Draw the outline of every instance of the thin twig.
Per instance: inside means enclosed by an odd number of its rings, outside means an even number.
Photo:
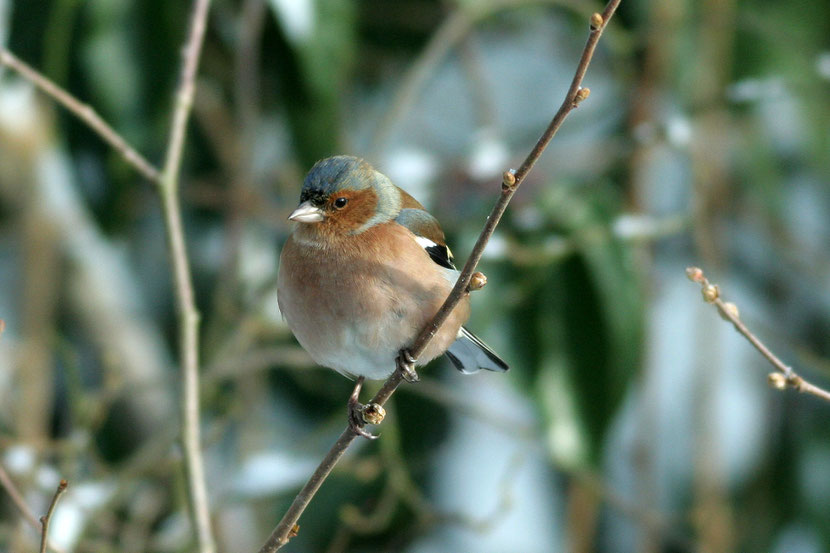
[[[156,182],[160,179],[160,173],[156,168],[131,146],[127,143],[125,139],[100,117],[94,109],[87,104],[83,103],[4,48],[0,45],[0,65],[7,66],[57,102],[85,123],[113,148],[120,153],[123,158],[147,179]]]
[[[195,89],[195,79],[205,32],[210,0],[194,0],[189,33],[183,53],[183,62],[179,84],[175,97],[175,105],[163,172],[159,182],[170,258],[173,267],[180,338],[180,359],[183,389],[181,402],[182,418],[182,439],[190,510],[197,537],[200,553],[214,553],[215,543],[211,527],[208,497],[200,439],[199,368],[199,343],[198,338],[199,314],[196,308],[190,268],[187,256],[179,199],[179,177],[187,125],[191,111]]]
[[[451,49],[459,44],[476,24],[502,10],[518,8],[525,4],[543,3],[538,0],[496,0],[491,2],[471,3],[461,6],[442,22],[414,63],[404,74],[401,82],[387,108],[383,114],[367,148],[366,158],[376,158],[380,149],[387,143],[396,126],[417,100],[420,93],[430,77],[434,74],[436,67],[445,60]],[[561,6],[581,14],[586,12],[585,6],[578,1],[558,0],[545,0],[545,3]]]
[[[695,551],[700,550],[696,543],[679,528],[683,526],[680,521],[665,515],[656,510],[648,508],[628,499],[622,494],[608,487],[603,481],[601,475],[587,471],[577,470],[570,467],[557,467],[574,480],[578,481],[606,505],[621,515],[639,523],[661,538],[662,543],[675,545],[681,551]]]
[[[21,494],[2,465],[0,465],[0,485],[5,489],[12,501],[27,521],[35,528],[39,528],[40,525],[37,517],[26,503]]]
[[[603,30],[619,4],[621,0],[611,0],[606,6],[602,14],[592,14],[589,36],[565,99],[549,125],[518,170],[507,170],[503,177],[501,196],[492,210],[482,231],[455,285],[445,302],[430,322],[421,332],[410,349],[411,356],[418,358],[454,308],[468,292],[469,283],[486,245],[512,197],[559,128],[566,117],[583,100],[588,96],[589,90],[581,88],[581,83]],[[261,549],[259,553],[273,553],[288,542],[290,535],[298,530],[297,521],[333,468],[357,435],[348,427],[339,437],[305,485],[300,491],[284,516]],[[394,371],[371,401],[382,406],[391,396],[402,381],[401,371]]]
[[[189,36],[183,52],[183,63],[179,85],[175,98],[176,102],[172,125],[165,159],[164,176],[169,179],[176,178],[181,164],[186,129],[192,106],[195,89],[195,78],[199,62],[205,32],[210,0],[195,0],[191,19]]]
[[[427,45],[415,64],[407,70],[403,78],[403,84],[397,88],[396,94],[382,117],[369,146],[367,158],[376,157],[378,149],[388,142],[389,137],[400,115],[406,113],[415,101],[422,86],[435,67],[450,50],[451,46],[455,44],[467,33],[473,22],[472,17],[463,9],[458,9],[446,19],[432,36]]]
[[[741,334],[776,368],[778,372],[768,374],[768,380],[770,385],[777,389],[782,390],[792,388],[802,393],[807,393],[830,402],[830,392],[818,386],[811,383],[799,375],[774,354],[759,338],[752,333],[740,319],[737,306],[730,302],[725,302],[721,299],[719,287],[710,283],[700,268],[691,267],[686,270],[689,279],[701,285],[704,301],[715,305],[722,317],[731,322],[737,331]]]
[[[49,523],[50,523],[52,517],[58,502],[60,498],[66,490],[67,486],[67,481],[63,478],[59,484],[53,497],[47,512],[46,515],[40,518],[40,523],[42,528],[41,535],[41,540],[40,553],[45,553],[47,548]]]
[[[210,522],[207,492],[199,435],[198,334],[199,315],[196,309],[189,265],[187,259],[178,193],[178,175],[180,170],[186,130],[195,91],[195,81],[206,25],[210,0],[195,0],[191,18],[190,31],[183,54],[183,64],[179,86],[175,98],[175,105],[163,172],[159,171],[134,149],[88,105],[84,104],[19,59],[4,48],[0,47],[0,64],[8,66],[79,118],[122,155],[125,160],[148,179],[159,184],[167,232],[168,246],[173,267],[178,311],[180,319],[180,350],[183,384],[182,412],[183,422],[183,439],[190,505],[201,553],[212,553],[215,548]]]
[[[12,501],[27,521],[36,529],[41,525],[33,512],[26,503],[23,497],[2,465],[0,465],[0,487],[4,488]],[[53,546],[47,539],[44,531],[42,539],[41,549],[41,553],[44,551],[47,546],[52,550],[58,553],[63,553],[63,551]],[[0,337],[5,330],[5,320],[0,319]],[[65,480],[60,483],[65,484]]]

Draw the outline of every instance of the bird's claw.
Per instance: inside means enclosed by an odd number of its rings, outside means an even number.
[[[402,349],[396,359],[396,366],[398,371],[400,371],[402,378],[409,383],[414,383],[420,380],[418,375],[414,368],[416,360],[407,349]]]
[[[355,387],[348,401],[348,422],[350,430],[355,434],[371,440],[379,438],[378,436],[369,432],[364,429],[365,423],[378,424],[384,419],[385,411],[383,407],[375,403],[371,403],[364,405],[359,402],[359,395],[363,385],[364,377],[359,377]]]
[[[349,429],[355,434],[371,440],[377,439],[380,436],[368,432],[364,427],[365,423],[363,419],[363,414],[364,406],[359,404],[354,405],[350,404],[349,411]]]

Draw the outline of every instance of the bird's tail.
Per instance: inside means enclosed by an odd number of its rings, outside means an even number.
[[[456,340],[445,353],[456,368],[463,373],[468,374],[476,372],[482,369],[501,372],[507,371],[509,367],[493,350],[476,336],[462,326]]]

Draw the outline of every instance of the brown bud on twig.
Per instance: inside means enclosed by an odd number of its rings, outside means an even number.
[[[727,311],[730,314],[735,318],[739,318],[739,310],[736,304],[729,302],[725,302],[723,305],[723,310]],[[725,314],[719,310],[719,314],[721,315],[721,318],[727,321],[730,321],[730,318]]]
[[[708,303],[712,303],[719,298],[719,288],[717,285],[707,284],[702,287],[702,293],[704,301]]]
[[[689,279],[693,282],[702,283],[705,277],[703,271],[698,267],[688,267],[686,270],[686,274]]]
[[[56,509],[58,501],[66,490],[68,485],[67,480],[61,479],[54,495],[52,499],[46,514],[39,519],[41,524],[41,540],[40,553],[46,553],[48,542],[47,538],[49,529],[50,522]]]
[[[590,18],[590,26],[591,30],[597,30],[603,26],[604,22],[602,15],[598,13],[593,13]]]
[[[515,169],[509,169],[503,173],[502,188],[506,190],[513,188],[516,184]]]
[[[741,320],[737,305],[731,302],[723,302],[720,298],[720,292],[718,286],[710,283],[704,275],[702,270],[696,267],[688,267],[686,271],[687,277],[692,281],[701,285],[701,292],[705,301],[716,306],[720,317],[726,320],[760,352],[778,371],[768,374],[768,384],[775,389],[781,390],[792,388],[800,392],[810,394],[830,402],[830,390],[826,390],[807,381],[794,372],[792,368],[785,364],[772,352],[751,332]]]
[[[787,380],[786,376],[781,373],[777,372],[773,372],[768,374],[768,384],[772,387],[778,390],[782,390],[786,389],[787,385]]]
[[[295,537],[299,534],[300,525],[295,523],[291,529],[288,534],[288,538],[290,539]]]
[[[581,87],[577,91],[573,102],[575,106],[579,104],[590,96],[590,88],[586,87]]]
[[[380,405],[376,403],[370,403],[365,405],[362,412],[362,419],[367,423],[376,425],[381,423],[385,417],[385,409]]]
[[[480,272],[476,272],[471,275],[470,282],[468,286],[468,291],[474,291],[479,290],[484,287],[487,283],[487,276]]]

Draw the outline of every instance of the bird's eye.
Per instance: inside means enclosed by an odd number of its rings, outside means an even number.
[[[344,197],[339,197],[341,198],[337,198],[334,202],[334,207],[338,209],[342,209],[348,203],[348,199]]]

